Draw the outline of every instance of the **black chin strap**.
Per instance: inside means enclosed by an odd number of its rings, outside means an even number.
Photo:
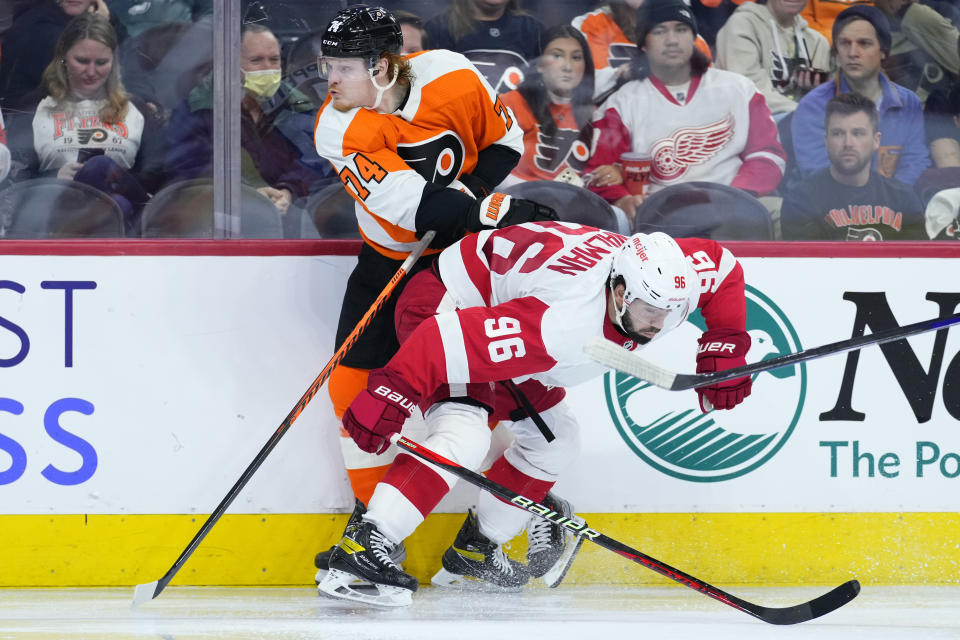
[[[518,405],[517,409],[511,412],[510,419],[516,422],[528,417],[532,420],[548,443],[555,440],[555,436],[523,393],[512,380],[500,381],[511,394]]]

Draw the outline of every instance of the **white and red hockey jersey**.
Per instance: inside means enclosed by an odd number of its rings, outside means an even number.
[[[705,181],[734,186],[762,195],[771,193],[779,184],[785,168],[786,155],[779,140],[777,128],[763,97],[752,81],[736,73],[710,68],[701,76],[693,77],[682,101],[654,76],[641,81],[629,82],[613,94],[595,113],[594,126],[600,131],[596,148],[587,166],[587,172],[600,165],[618,163],[623,152],[641,153],[651,158],[651,193],[679,182]],[[592,189],[611,202],[629,194],[625,185]]]
[[[602,336],[631,350],[637,346],[615,329],[607,314],[608,281],[614,256],[628,238],[619,234],[571,223],[538,221],[484,232],[468,236],[443,252],[438,261],[440,276],[456,309],[438,314],[420,324],[387,366],[398,370],[423,396],[445,383],[451,384],[533,378],[546,385],[568,387],[602,374],[607,369],[584,356],[583,346],[589,337]],[[709,328],[746,328],[743,270],[732,253],[714,241],[703,239],[677,239],[690,265],[690,278],[700,283],[698,305]]]
[[[333,109],[328,98],[319,111],[315,131],[315,143],[318,154],[331,162],[348,192],[356,199],[355,209],[361,234],[368,243],[384,255],[396,259],[404,258],[416,243],[416,215],[426,181],[445,186],[476,167],[479,151],[496,144],[512,148],[519,154],[523,151],[523,132],[514,122],[512,114],[473,65],[461,54],[443,50],[417,52],[408,56],[415,81],[402,108],[392,114],[383,114],[367,108],[357,108],[344,112]]]

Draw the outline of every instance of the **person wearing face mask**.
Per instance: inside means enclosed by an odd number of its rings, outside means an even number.
[[[292,201],[305,196],[319,186],[327,183],[329,176],[303,162],[305,152],[296,143],[298,132],[303,132],[308,145],[312,141],[313,105],[297,92],[287,89],[283,82],[279,42],[267,27],[257,24],[245,24],[241,31],[241,70],[244,93],[241,104],[241,149],[242,180],[270,199],[281,213],[286,213]],[[184,101],[173,110],[166,132],[168,182],[213,176],[213,77],[208,75],[195,87]],[[311,145],[305,150],[313,157],[313,150]]]
[[[140,102],[128,95],[121,81],[116,57],[117,41],[115,31],[107,20],[98,14],[84,12],[69,23],[56,43],[53,59],[43,72],[43,90],[29,95],[33,109],[11,113],[10,146],[17,163],[22,166],[15,178],[53,177],[87,183],[107,193],[121,206],[127,233],[137,231],[140,210],[162,180],[162,138],[151,111]]]
[[[9,30],[3,33],[3,54],[0,60],[0,104],[6,109],[26,106],[28,96],[40,86],[42,73],[53,56],[55,44],[66,26],[73,18],[85,13],[94,13],[110,20],[116,33],[118,42],[122,42],[127,36],[127,31],[111,14],[105,0],[40,0],[15,18]]]

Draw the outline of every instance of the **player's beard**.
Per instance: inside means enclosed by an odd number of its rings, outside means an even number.
[[[621,319],[623,331],[633,340],[640,345],[645,345],[653,338],[641,334],[639,330],[648,331],[660,331],[651,326],[647,327],[639,328],[634,325],[632,318],[627,313]]]

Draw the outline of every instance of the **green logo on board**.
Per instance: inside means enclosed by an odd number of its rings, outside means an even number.
[[[801,363],[755,375],[752,395],[733,410],[701,413],[695,391],[670,392],[621,372],[608,372],[604,377],[604,387],[609,412],[622,438],[639,457],[658,470],[673,477],[696,482],[717,482],[745,475],[769,461],[787,441],[799,419],[806,392],[806,365]],[[747,329],[753,339],[747,363],[778,357],[801,349],[799,338],[785,314],[764,294],[748,285],[746,289]],[[664,362],[657,355],[670,359],[670,368],[680,371],[692,371],[695,360],[696,340],[706,326],[698,310],[684,325],[647,348],[653,361]]]

